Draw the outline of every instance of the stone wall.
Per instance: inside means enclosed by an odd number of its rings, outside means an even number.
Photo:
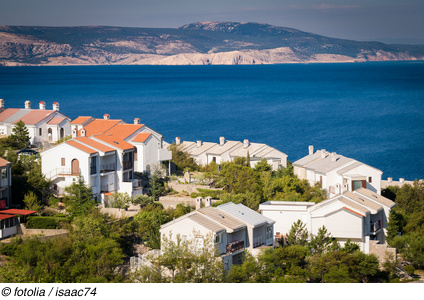
[[[193,207],[196,207],[196,198],[184,197],[183,197],[182,197],[162,196],[164,197],[159,197],[159,202],[163,205],[164,209],[166,209],[170,207],[172,208],[176,208],[177,204],[189,205]],[[212,199],[212,205],[215,201],[216,202],[220,200]],[[204,204],[205,203],[203,199],[203,206]]]
[[[385,244],[381,244],[380,245],[378,241],[370,241],[370,251],[369,249],[370,254],[372,254],[376,255],[379,259],[380,265],[381,265],[387,260],[396,260],[397,257],[396,248],[391,248],[389,247]]]

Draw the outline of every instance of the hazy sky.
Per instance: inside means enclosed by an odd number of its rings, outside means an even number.
[[[386,42],[397,41],[424,43],[424,0],[264,0],[154,0],[150,1],[140,0],[0,0],[0,25],[20,25],[73,26],[100,25],[142,27],[162,27],[175,28],[189,23],[201,21],[221,21],[258,22],[281,26],[290,27],[327,36],[359,40],[378,40]]]

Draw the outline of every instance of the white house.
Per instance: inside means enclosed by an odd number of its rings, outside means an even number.
[[[381,194],[381,179],[382,171],[350,158],[345,157],[334,152],[330,153],[324,149],[313,152],[313,146],[309,146],[309,154],[293,163],[293,171],[296,176],[301,179],[307,179],[312,186],[317,182],[321,183],[322,188],[326,189],[328,198],[342,193],[346,191],[353,191],[361,187],[366,188],[378,194]]]
[[[36,213],[37,211],[24,210],[20,209],[0,209],[0,239],[6,238],[17,235],[19,233],[20,219],[25,218],[29,215]]]
[[[78,137],[67,141],[41,152],[41,158],[42,172],[51,180],[59,196],[64,193],[64,188],[77,181],[78,176],[81,175],[84,180],[91,188],[95,199],[100,202],[104,201],[105,197],[116,191],[127,194],[131,196],[140,192],[138,180],[134,179],[134,146],[111,135],[100,134],[89,137]]]
[[[11,203],[11,188],[12,184],[11,167],[11,163],[8,161],[0,157],[0,209],[2,209],[10,207]]]
[[[134,118],[134,124],[128,124],[121,120],[111,120],[109,115],[105,114],[103,119],[97,119],[90,117],[79,117],[71,122],[72,134],[73,137],[84,136],[88,137],[99,134],[103,134],[110,135],[123,140],[134,146],[134,171],[139,172],[150,172],[153,165],[167,161],[170,163],[172,156],[172,152],[165,147],[164,139],[161,134],[141,123],[139,118]]]
[[[39,109],[32,109],[30,100],[25,102],[25,108],[23,109],[12,108],[4,109],[4,101],[0,98],[0,135],[8,135],[12,134],[12,129],[18,121],[23,121],[28,129],[31,144],[52,143],[56,142],[63,137],[71,135],[70,123],[71,119],[63,114],[59,112],[59,103],[54,101],[52,110],[47,110],[45,102],[41,101],[39,104]]]
[[[378,194],[363,188],[359,188],[353,192],[349,191],[317,204],[310,202],[297,202],[271,201],[260,204],[259,209],[263,215],[276,221],[275,225],[275,232],[281,236],[286,236],[294,223],[300,220],[305,224],[308,231],[311,235],[316,235],[320,227],[325,226],[330,233],[343,245],[348,239],[358,244],[363,252],[369,253],[370,249],[370,241],[378,241],[379,244],[385,244],[385,233],[384,231],[387,226],[388,217],[391,209],[395,206],[394,202]]]
[[[188,152],[192,158],[194,158],[199,165],[206,165],[214,162],[218,164],[225,162],[232,161],[237,157],[242,157],[246,158],[249,154],[251,167],[254,167],[260,160],[265,158],[272,167],[273,170],[277,170],[280,166],[287,167],[287,155],[276,149],[261,143],[251,143],[246,138],[243,142],[237,141],[226,141],[224,137],[220,137],[219,143],[204,142],[200,141],[194,142],[185,141],[181,142],[181,140],[178,136],[176,139],[176,144],[181,146],[181,150]]]
[[[160,229],[161,236],[169,237],[172,233],[172,239],[176,239],[177,234],[184,240],[195,240],[197,244],[203,244],[202,240],[211,235],[215,242],[215,246],[224,261],[224,266],[227,270],[233,264],[240,264],[245,248],[255,254],[264,246],[273,246],[273,221],[250,209],[240,204],[229,203],[215,207],[210,206],[211,202],[210,198],[206,198],[206,206],[198,209],[177,219],[162,225]],[[198,203],[202,204],[202,198],[197,198]]]

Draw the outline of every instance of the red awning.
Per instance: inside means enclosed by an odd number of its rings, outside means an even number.
[[[4,214],[0,214],[0,220],[4,220],[6,219],[13,218],[16,216],[14,215]]]
[[[18,214],[24,216],[32,214],[37,213],[37,211],[26,210],[18,209],[8,209],[4,210],[0,210],[0,214],[11,214],[16,215]]]

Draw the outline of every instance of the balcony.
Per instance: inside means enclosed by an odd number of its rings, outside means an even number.
[[[124,161],[123,164],[123,169],[125,170],[132,169],[133,165],[133,162],[131,161]]]
[[[375,222],[370,224],[370,233],[374,234],[381,229],[381,220],[379,220]]]
[[[227,244],[226,251],[227,249],[227,254],[230,254],[240,250],[244,249],[244,241],[234,241]]]
[[[102,164],[100,167],[100,172],[101,174],[104,173],[112,172],[116,170],[116,168],[115,163],[112,163],[108,164]]]

